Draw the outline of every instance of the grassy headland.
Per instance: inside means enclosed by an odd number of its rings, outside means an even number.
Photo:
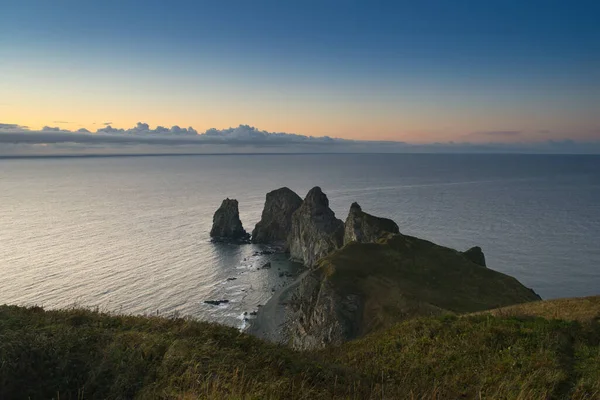
[[[356,338],[387,328],[404,320],[421,316],[433,316],[451,313],[461,314],[486,310],[539,300],[539,296],[512,277],[477,264],[460,252],[422,239],[400,234],[391,234],[373,243],[351,242],[321,259],[300,288],[293,305],[298,314],[291,318],[296,323],[291,325],[292,337],[299,338],[303,332],[308,332],[322,342],[337,342]]]
[[[154,317],[115,316],[84,310],[45,311],[40,308],[0,306],[0,399],[106,399],[152,398],[317,399],[347,398],[358,399],[484,398],[493,399],[593,399],[600,398],[600,297],[538,302],[517,306],[519,311],[510,314],[505,311],[458,317],[451,315],[411,319],[344,345],[319,351],[299,352],[280,346],[267,343],[231,328],[195,321]],[[554,307],[562,310],[558,317],[566,318],[571,308],[579,316],[574,320],[556,319],[545,311]]]

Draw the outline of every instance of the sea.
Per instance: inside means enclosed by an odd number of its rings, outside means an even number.
[[[481,245],[490,268],[512,275],[546,299],[600,294],[600,156],[568,155],[347,154],[222,155],[0,158],[0,304],[36,305],[48,308],[84,307],[117,313],[189,317],[222,323],[243,329],[254,312],[278,290],[291,282],[303,267],[263,246],[211,243],[209,236],[213,214],[225,197],[238,199],[243,227],[250,232],[259,220],[267,192],[286,185],[302,197],[314,186],[321,186],[338,218],[345,219],[351,203],[357,201],[366,212],[395,220],[403,233],[461,250]],[[206,304],[211,300],[228,300],[220,305]]]

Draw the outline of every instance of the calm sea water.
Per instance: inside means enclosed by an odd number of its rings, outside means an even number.
[[[358,201],[365,211],[396,220],[402,232],[458,249],[481,245],[490,267],[514,276],[546,298],[600,294],[600,156],[451,155],[348,155],[238,155],[84,158],[0,159],[0,304],[41,305],[50,308],[76,305],[128,313],[178,314],[243,326],[243,312],[251,312],[268,300],[273,290],[285,285],[298,267],[279,255],[259,255],[260,246],[213,244],[208,240],[213,214],[224,197],[238,198],[244,227],[250,232],[260,217],[266,192],[287,185],[303,197],[312,186],[321,185],[338,217],[345,219],[351,202]],[[228,304],[215,307],[202,302],[227,298]],[[271,260],[272,269],[259,268]]]

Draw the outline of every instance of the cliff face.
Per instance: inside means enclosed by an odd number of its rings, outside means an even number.
[[[260,221],[256,225],[252,233],[252,243],[263,243],[285,245],[292,228],[292,214],[302,205],[302,199],[294,192],[286,187],[284,187],[267,193],[265,204]]]
[[[214,240],[226,240],[243,241],[249,239],[249,234],[244,230],[239,216],[238,201],[234,199],[230,199],[226,198],[213,216],[213,224],[210,235]]]
[[[464,257],[462,253],[410,236],[390,234],[376,243],[351,243],[320,260],[316,267],[300,280],[295,289],[288,306],[289,318],[285,329],[290,343],[296,349],[313,349],[341,343],[390,326],[410,317],[437,315],[447,313],[468,313],[538,300],[539,296],[512,277],[475,264]]]
[[[362,211],[361,207],[356,202],[351,205],[349,213],[345,222],[344,245],[353,241],[361,243],[375,242],[388,233],[399,233],[398,225],[390,219],[377,217],[369,214]]]
[[[319,259],[336,249],[342,246],[343,242],[344,229],[344,225],[342,221],[336,218],[334,213],[329,207],[329,202],[326,196],[319,187],[313,187],[308,193],[301,206],[293,213],[292,218],[291,230],[288,240],[288,245],[291,258],[302,262],[308,267],[314,266]]]
[[[359,321],[357,317],[361,313],[362,301],[357,295],[349,295],[343,298],[325,278],[322,270],[312,272],[302,279],[291,298],[289,310],[291,317],[288,321],[287,331],[285,333],[292,348],[299,349],[314,349],[323,348],[330,345],[339,345],[349,338],[356,337],[359,330]]]
[[[462,253],[464,257],[465,257],[476,264],[481,266],[486,267],[486,263],[485,256],[481,248],[477,246],[475,246]]]

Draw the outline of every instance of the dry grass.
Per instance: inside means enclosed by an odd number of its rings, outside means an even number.
[[[504,317],[517,316],[533,316],[542,317],[548,319],[558,319],[584,322],[594,320],[600,320],[600,296],[590,296],[592,297],[561,299],[541,301],[505,307],[483,312],[492,315]]]
[[[269,344],[227,327],[182,319],[118,316],[83,310],[45,311],[40,309],[0,306],[0,399],[128,399],[132,398],[197,399],[505,399],[600,399],[600,325],[594,320],[583,322],[526,317],[483,315],[463,317],[447,316],[413,319],[340,347],[314,352],[296,352],[284,347]],[[586,304],[572,299],[569,303],[582,315]]]

